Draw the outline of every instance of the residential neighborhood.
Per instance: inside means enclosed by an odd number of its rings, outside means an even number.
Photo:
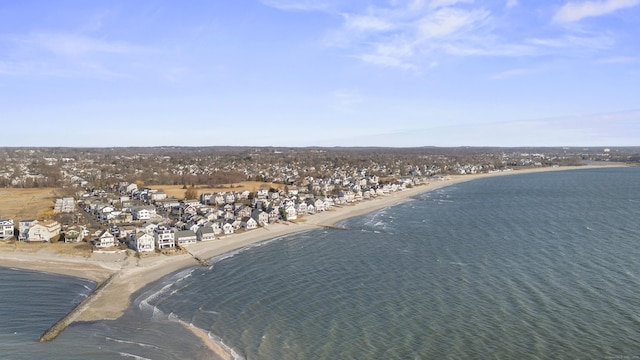
[[[453,174],[459,175],[510,170],[514,168],[577,164],[583,161],[607,161],[613,158],[637,162],[638,152],[636,148],[583,150],[571,149],[451,149],[445,154],[445,149],[364,149],[186,148],[165,148],[123,149],[0,149],[0,176],[5,187],[52,186],[62,189],[62,196],[54,201],[51,218],[35,219],[0,218],[0,240],[14,239],[25,242],[88,242],[94,251],[111,252],[128,248],[140,253],[170,252],[200,241],[211,241],[240,232],[253,231],[277,222],[296,222],[320,212],[331,211],[335,208],[384,196],[429,182],[442,180]],[[209,186],[238,183],[248,180],[257,181],[264,185],[254,191],[230,186],[224,191],[212,192],[198,190]],[[182,185],[183,196],[172,196],[159,189],[157,185]]]

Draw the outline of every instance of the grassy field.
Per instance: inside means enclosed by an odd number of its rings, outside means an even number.
[[[4,188],[0,190],[0,219],[13,219],[16,221],[30,219],[37,219],[42,220],[51,216],[56,197],[56,188]],[[273,188],[282,189],[285,185],[253,181],[247,181],[233,184],[225,184],[219,187],[214,188],[203,186],[196,186],[198,194],[231,191],[241,192],[246,190],[254,192],[262,188],[266,189]],[[164,191],[168,196],[172,196],[178,199],[183,199],[185,192],[182,185],[159,185],[149,187],[151,188]]]
[[[255,192],[262,188],[266,189],[273,188],[281,189],[285,186],[281,184],[268,183],[255,181],[247,181],[233,184],[224,184],[223,186],[214,188],[203,186],[196,186],[198,196],[203,193],[227,192],[231,191],[240,192],[247,190],[251,192]],[[164,191],[168,196],[177,198],[178,199],[183,199],[186,189],[183,188],[183,185],[159,185],[157,186],[149,186],[149,188]]]
[[[16,221],[28,219],[43,219],[51,214],[56,198],[54,193],[56,189],[52,188],[29,188],[25,189],[19,188],[4,188],[0,190],[0,218],[9,219]]]
[[[0,251],[6,251],[35,252],[43,250],[46,250],[61,254],[83,256],[87,257],[91,256],[91,246],[88,242],[70,243],[59,242],[53,243],[32,243],[17,241],[13,240],[5,241],[0,241]]]

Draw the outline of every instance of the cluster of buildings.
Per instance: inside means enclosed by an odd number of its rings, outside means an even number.
[[[294,221],[303,216],[308,216],[347,204],[366,200],[385,195],[418,185],[422,182],[434,178],[414,176],[390,183],[381,183],[378,177],[364,173],[360,176],[330,181],[319,179],[307,179],[305,186],[293,189],[261,189],[254,192],[246,191],[234,191],[200,194],[198,199],[184,200],[169,197],[162,191],[138,187],[136,183],[121,182],[110,190],[89,190],[79,192],[75,198],[57,199],[55,207],[55,213],[72,213],[72,219],[79,219],[81,213],[85,219],[84,224],[77,223],[63,226],[57,221],[20,220],[16,227],[13,220],[0,220],[1,240],[15,235],[19,241],[32,242],[64,241],[69,242],[90,241],[96,251],[112,251],[118,248],[128,247],[138,252],[166,251],[201,241],[210,241],[242,231],[250,231],[280,221]]]

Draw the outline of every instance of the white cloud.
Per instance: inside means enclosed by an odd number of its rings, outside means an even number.
[[[472,3],[475,1],[471,0],[431,0],[429,4],[429,8],[434,9],[453,6],[459,3]]]
[[[7,41],[16,50],[22,53],[34,53],[43,51],[50,54],[68,57],[78,57],[96,54],[130,54],[143,52],[149,50],[143,47],[132,45],[124,42],[108,41],[104,39],[94,38],[80,34],[68,33],[53,33],[37,32],[22,36],[5,37]]]
[[[385,31],[389,30],[393,28],[393,24],[386,20],[375,16],[364,15],[366,16],[344,14],[345,22],[345,27],[359,31]]]
[[[321,0],[262,0],[262,3],[268,6],[276,8],[281,10],[294,11],[326,11],[331,7],[329,2]]]
[[[121,61],[124,57],[129,60],[136,56],[152,53],[151,49],[122,42],[110,41],[72,33],[55,33],[36,32],[25,35],[13,36],[6,36],[0,39],[0,43],[5,44],[5,60],[0,66],[0,75],[23,76],[89,77],[108,78],[122,76],[119,70],[127,66],[127,62]]]
[[[595,29],[591,31],[552,27],[547,24],[536,24],[537,19],[520,18],[527,15],[520,11],[509,11],[514,7],[523,5],[517,0],[502,0],[499,5],[469,0],[391,0],[374,5],[362,6],[364,2],[356,4],[351,2],[349,11],[339,11],[340,4],[335,0],[262,0],[285,9],[316,9],[343,17],[341,26],[327,30],[324,40],[325,46],[342,49],[349,56],[370,64],[407,70],[427,70],[430,63],[440,63],[453,56],[460,57],[483,56],[506,57],[561,56],[566,57],[583,56],[612,48],[616,43],[615,31]],[[556,13],[557,19],[576,21],[587,16],[593,16],[640,4],[640,0],[600,0],[602,1],[569,2]],[[543,4],[527,10],[542,12],[549,5]],[[513,27],[514,21],[521,23],[533,22],[534,26]]]
[[[459,32],[465,30],[471,30],[479,25],[489,17],[489,11],[481,10],[468,11],[450,8],[445,8],[436,11],[432,14],[422,19],[418,25],[422,36],[427,39],[434,38],[442,38]]]
[[[553,17],[554,22],[565,23],[576,22],[588,17],[595,17],[609,14],[621,9],[633,7],[640,4],[640,0],[606,0],[602,1],[569,2],[560,8]]]
[[[508,9],[510,9],[517,6],[518,4],[518,0],[507,0],[505,7]]]

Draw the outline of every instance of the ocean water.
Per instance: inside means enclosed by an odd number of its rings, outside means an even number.
[[[134,304],[123,319],[73,325],[51,344],[33,343],[51,322],[47,319],[25,325],[31,329],[17,339],[1,324],[0,349],[3,358],[30,359],[46,352],[49,359],[104,358],[170,359],[177,358],[210,359],[215,356],[177,320],[199,328],[228,347],[238,359],[516,359],[628,359],[640,357],[640,167],[519,174],[460,183],[418,196],[415,200],[342,222],[343,230],[319,229],[289,236],[213,259],[213,270],[194,266],[150,285],[135,295]],[[10,299],[22,299],[21,291],[37,292],[45,299],[61,290],[66,302],[40,304],[49,318],[61,317],[78,297],[86,293],[86,282],[65,277],[65,284],[52,288],[49,283],[24,286],[2,270],[2,288]],[[31,319],[24,310],[1,313],[0,322]],[[14,272],[29,279],[43,274]]]

